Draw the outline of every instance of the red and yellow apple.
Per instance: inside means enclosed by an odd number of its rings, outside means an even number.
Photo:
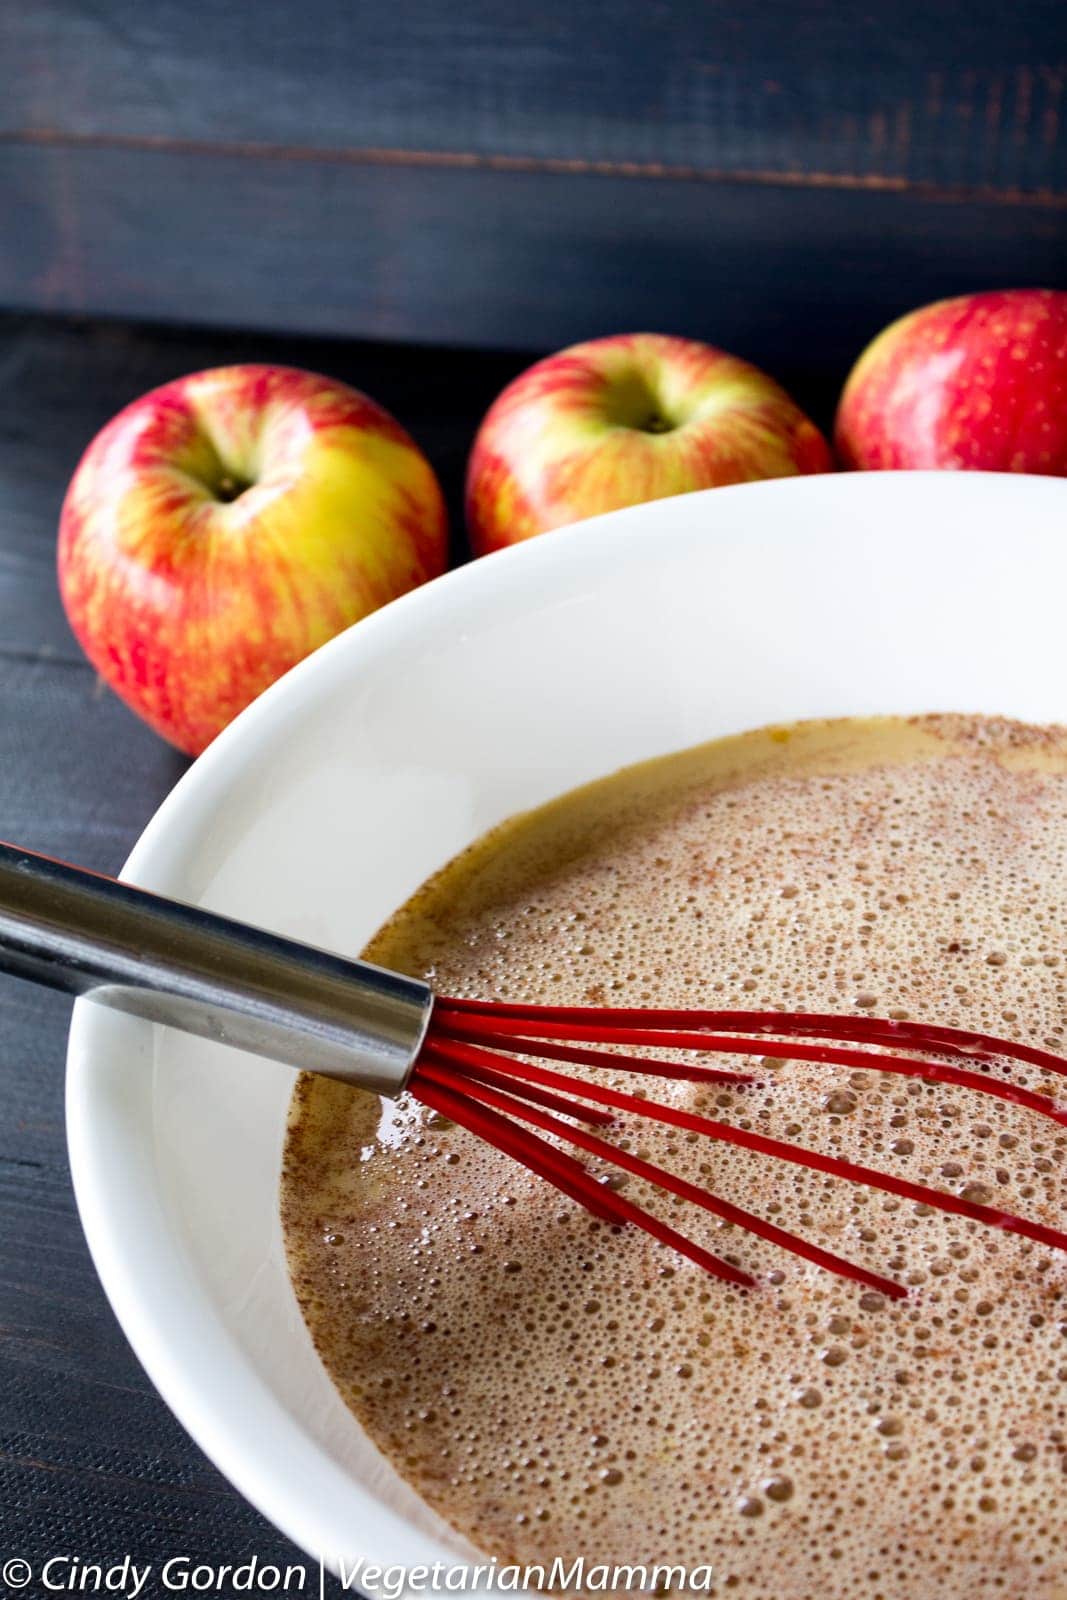
[[[759,479],[832,470],[830,451],[820,432],[773,380],[750,364],[703,343],[664,335],[638,334],[603,338],[574,346],[534,364],[507,387],[490,408],[476,437],[467,475],[467,519],[472,546],[478,555],[613,509],[699,489]]]
[[[94,666],[124,701],[162,735],[187,753],[197,754],[268,685],[327,640],[382,605],[443,571],[447,561],[447,517],[435,474],[410,437],[388,413],[363,394],[327,377],[277,366],[242,365],[199,372],[169,383],[125,408],[93,440],[74,475],[62,509],[57,556],[61,594],[71,626]]]
[[[845,384],[835,423],[835,444],[843,466],[864,469],[970,469],[1067,475],[1067,292],[1023,289],[975,294],[930,304],[891,324],[863,352]]]

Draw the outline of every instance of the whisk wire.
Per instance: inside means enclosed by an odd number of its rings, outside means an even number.
[[[453,1055],[442,1045],[434,1051],[429,1072],[434,1081],[441,1081],[442,1068],[437,1059],[451,1060],[464,1067],[461,1078],[452,1073],[449,1080],[472,1096],[503,1112],[510,1112],[621,1169],[649,1182],[761,1238],[784,1247],[819,1266],[897,1299],[907,1292],[894,1281],[825,1250],[737,1206],[723,1198],[581,1129],[572,1128],[559,1120],[513,1100],[507,1088],[494,1088],[489,1080],[496,1075],[472,1066],[463,1055]]]
[[[509,1022],[537,1023],[539,1035],[560,1024],[563,1037],[581,1037],[575,1030],[585,1027],[598,1030],[593,1036],[604,1040],[603,1028],[715,1032],[729,1029],[755,1035],[776,1035],[901,1044],[987,1061],[1004,1056],[1062,1075],[1067,1075],[1067,1060],[1053,1051],[973,1030],[901,1019],[781,1010],[626,1008],[529,1004],[441,996],[436,1003],[441,1014],[461,1013],[466,1017],[486,1017],[498,1028]]]
[[[438,1107],[494,1144],[506,1136],[510,1145],[509,1153],[546,1178],[564,1192],[578,1198],[595,1215],[611,1223],[636,1223],[640,1228],[722,1280],[747,1288],[755,1286],[754,1277],[701,1247],[655,1217],[592,1178],[580,1164],[535,1136],[517,1127],[486,1105],[471,1104],[470,1100],[441,1082],[440,1068],[431,1060],[426,1067],[431,1096],[436,1093]],[[531,1109],[515,1105],[518,1112]]]
[[[1015,1103],[1067,1127],[1067,1109],[1058,1106],[1045,1093],[951,1064],[891,1054],[790,1040],[766,1041],[768,1050],[773,1047],[777,1058],[876,1070],[951,1084]],[[489,1027],[480,1019],[472,1026],[461,1021],[454,1024],[446,1016],[445,1023],[449,1037],[469,1040],[503,1051],[618,1070],[635,1071],[668,1078],[742,1085],[758,1082],[756,1074],[719,1072],[686,1062],[679,1063],[616,1055],[608,1050],[587,1049],[540,1038],[535,1028]],[[685,1048],[717,1053],[752,1055],[755,1051],[754,1040],[714,1034],[660,1034],[651,1030],[625,1030],[628,1042],[658,1043],[661,1048]]]
[[[990,1094],[1067,1125],[1067,1112],[1047,1094],[953,1062],[966,1059],[991,1068],[1000,1056],[1067,1075],[1067,1061],[1044,1050],[961,1029],[877,1018],[784,1012],[694,1011],[515,1005],[441,998],[435,1004],[427,1039],[411,1078],[412,1093],[440,1109],[443,1097],[454,1110],[443,1112],[517,1158],[605,1221],[632,1222],[728,1282],[752,1284],[752,1278],[679,1234],[644,1209],[605,1189],[574,1158],[510,1120],[515,1118],[652,1183],[812,1263],[896,1298],[908,1292],[892,1280],[813,1244],[572,1124],[574,1120],[606,1128],[619,1110],[865,1186],[1067,1251],[1067,1232],[967,1198],[656,1101],[537,1065],[542,1060],[684,1080],[741,1086],[759,1081],[752,1076],[688,1062],[619,1054],[613,1046],[730,1054],[757,1054],[894,1073]],[[950,1058],[949,1063],[890,1052],[888,1047],[929,1050]],[[720,1028],[749,1029],[754,1038],[716,1032]]]

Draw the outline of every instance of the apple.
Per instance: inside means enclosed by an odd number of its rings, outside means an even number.
[[[187,753],[197,754],[268,685],[327,640],[380,606],[442,572],[447,563],[447,518],[434,471],[406,432],[374,400],[331,378],[280,366],[241,365],[196,372],[153,391],[121,411],[93,440],[74,474],[61,513],[58,550],[59,587],[70,625],[93,665],[122,699],[164,737]]]
[[[863,469],[970,469],[1067,475],[1067,293],[1038,288],[973,294],[930,304],[891,324],[863,352],[845,384],[835,423],[835,443],[842,465]]]
[[[647,333],[606,337],[570,347],[531,366],[503,391],[484,418],[473,448],[467,475],[467,522],[473,549],[479,555],[551,529],[618,508],[708,487],[760,479],[833,470],[825,438],[777,384],[757,368],[716,348],[688,339]]]

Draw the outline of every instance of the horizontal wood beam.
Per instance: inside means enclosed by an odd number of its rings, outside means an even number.
[[[846,362],[889,317],[927,299],[995,284],[1058,282],[1063,271],[1064,212],[1040,197],[927,194],[921,188],[782,182],[712,181],[699,177],[509,167],[449,160],[335,160],[328,154],[156,144],[46,139],[0,142],[0,179],[7,207],[0,253],[0,305],[16,308],[503,348],[543,349],[602,332],[643,327],[694,334],[772,364],[794,340],[817,341],[831,367]]]

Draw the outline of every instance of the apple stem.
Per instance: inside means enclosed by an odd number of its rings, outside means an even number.
[[[220,479],[216,486],[216,497],[223,502],[231,502],[237,499],[250,486],[246,483],[241,481],[232,476],[227,474]]]

